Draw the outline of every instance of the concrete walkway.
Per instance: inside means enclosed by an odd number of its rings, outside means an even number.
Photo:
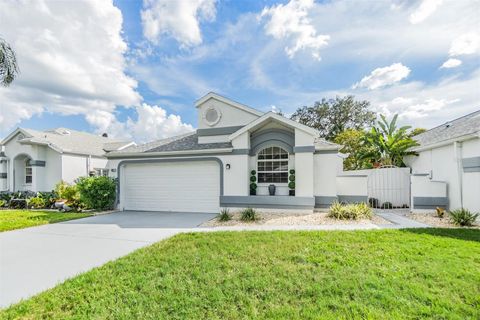
[[[429,225],[413,220],[401,215],[393,213],[394,212],[377,212],[376,214],[381,217],[391,222],[392,222],[393,225],[383,225],[379,227],[386,228],[391,228],[395,229],[406,228],[426,228],[430,227]]]
[[[378,214],[395,224],[391,225],[379,226],[374,224],[352,225],[328,225],[276,226],[264,225],[233,227],[197,227],[203,222],[213,218],[215,214],[184,213],[135,212],[118,212],[109,214],[54,224],[0,233],[0,309],[53,287],[67,279],[125,255],[137,249],[167,238],[182,232],[248,231],[295,230],[366,230],[388,228],[429,227],[393,213]]]

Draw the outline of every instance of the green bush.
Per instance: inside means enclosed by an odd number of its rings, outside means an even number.
[[[294,175],[295,174],[295,170],[294,169],[290,169],[289,172],[290,174]]]
[[[251,175],[256,175],[256,171],[255,170],[251,170]]]
[[[67,183],[63,181],[61,181],[55,185],[55,193],[58,195],[59,199],[73,202],[79,200],[79,193],[77,189],[76,185],[72,185]]]
[[[42,198],[45,202],[45,207],[49,208],[53,206],[55,202],[58,198],[58,196],[55,191],[50,191],[52,192],[38,192],[36,196]]]
[[[241,213],[241,218],[239,218],[243,221],[254,221],[258,220],[258,216],[256,211],[252,208],[245,208]]]
[[[373,214],[371,209],[366,203],[348,204],[342,204],[336,201],[330,206],[328,216],[337,219],[343,219],[341,220],[351,219],[355,220],[364,218],[369,219],[371,218]]]
[[[0,199],[0,207],[5,207],[7,203],[5,200]]]
[[[224,210],[223,208],[218,216],[218,220],[223,222],[231,220],[231,216],[229,212],[229,210],[224,208]]]
[[[116,183],[114,179],[109,177],[103,176],[95,176],[93,177],[80,177],[77,181],[77,188],[79,192],[80,196],[80,201],[84,204],[89,208],[99,210],[113,209],[116,196]]]
[[[295,189],[295,188],[296,185],[294,181],[290,181],[288,185],[289,189]]]
[[[464,226],[472,226],[475,221],[479,215],[479,214],[472,213],[467,209],[458,209],[450,211],[450,216],[452,220],[455,225]]]
[[[291,174],[289,177],[289,181],[293,182],[294,180],[295,182],[295,175]]]
[[[30,208],[37,209],[41,209],[46,207],[47,205],[46,201],[41,197],[39,196],[35,197],[34,197],[27,200],[27,206]]]
[[[256,183],[256,177],[257,176],[253,175],[250,177],[250,181],[254,183],[255,181]]]
[[[390,202],[384,202],[381,207],[383,209],[392,209],[393,207],[392,203]]]
[[[257,184],[255,183],[251,183],[250,186],[250,190],[256,190],[257,188]]]

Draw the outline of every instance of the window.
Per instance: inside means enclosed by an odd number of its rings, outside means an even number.
[[[95,171],[95,175],[98,176],[108,176],[108,174],[109,170],[105,168],[96,168]]]
[[[288,162],[289,154],[284,149],[277,147],[269,147],[262,150],[258,155],[257,163],[258,181],[260,183],[288,183]]]
[[[27,160],[25,164],[25,182],[26,184],[30,184],[32,183],[32,179],[33,173],[32,168],[29,162],[29,160]]]

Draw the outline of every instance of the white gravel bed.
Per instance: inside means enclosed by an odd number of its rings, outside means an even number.
[[[430,213],[410,213],[405,216],[413,220],[415,220],[429,225],[434,227],[449,228],[459,228],[460,226],[455,225],[448,216],[448,213],[446,213],[444,218],[440,218],[435,215],[436,214]],[[480,228],[480,225],[478,219],[477,222],[471,227],[469,228],[476,228],[476,229]]]

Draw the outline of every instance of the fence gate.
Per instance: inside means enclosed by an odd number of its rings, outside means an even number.
[[[369,203],[373,206],[372,207],[389,209],[394,208],[406,208],[410,207],[410,168],[386,167],[381,167],[381,168],[370,170],[367,181]]]

